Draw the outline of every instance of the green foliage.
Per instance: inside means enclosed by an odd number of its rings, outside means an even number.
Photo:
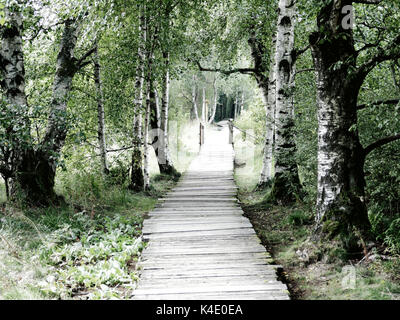
[[[399,218],[392,221],[391,221],[390,225],[384,234],[384,240],[387,245],[391,248],[393,252],[398,253],[400,253],[400,218]]]
[[[244,131],[248,131],[252,135],[249,138],[252,142],[258,145],[263,144],[265,135],[265,127],[266,121],[265,108],[259,95],[255,95],[247,109],[243,110],[239,118],[235,120],[235,125],[239,128]],[[245,140],[247,138],[242,131],[242,136]]]
[[[129,182],[129,170],[123,162],[117,160],[117,164],[112,167],[109,171],[105,178],[106,178],[106,182],[111,185],[115,185],[123,187],[127,186]]]
[[[307,212],[300,210],[293,210],[295,211],[291,212],[287,219],[287,222],[292,225],[299,226],[304,225],[308,225],[312,223],[313,221],[313,219],[309,212]]]
[[[78,293],[88,295],[88,299],[122,297],[114,287],[122,286],[126,289],[133,289],[137,276],[133,265],[144,246],[139,237],[140,233],[140,226],[135,218],[117,215],[112,218],[107,217],[94,221],[84,214],[77,214],[74,218],[78,220],[82,228],[75,228],[69,224],[62,225],[52,233],[45,246],[38,250],[42,251],[41,257],[45,263],[54,266],[51,273],[47,276],[46,280],[39,283],[45,293],[65,298],[70,297]]]

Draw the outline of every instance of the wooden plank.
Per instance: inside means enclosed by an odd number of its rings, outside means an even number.
[[[237,263],[233,264],[228,261],[210,261],[208,262],[204,261],[200,264],[197,262],[192,260],[184,262],[183,264],[179,261],[161,262],[155,263],[150,260],[140,262],[141,270],[168,270],[172,272],[185,270],[208,271],[224,269],[230,268],[231,269],[247,269],[251,268],[255,270],[269,270],[276,274],[276,270],[277,266],[273,265],[269,265],[263,260],[237,261]]]
[[[250,275],[246,275],[246,277],[241,276],[211,277],[201,277],[189,278],[157,279],[142,279],[141,285],[141,289],[157,289],[167,287],[169,288],[197,286],[214,285],[242,286],[246,285],[249,286],[251,285],[276,284],[276,275],[258,275],[254,276]]]
[[[218,241],[251,241],[248,239],[255,238],[256,243],[260,243],[260,241],[258,237],[257,237],[255,233],[251,233],[253,234],[248,234],[240,235],[236,234],[220,235],[214,235],[202,236],[204,235],[189,237],[185,237],[183,242],[180,237],[167,239],[154,239],[150,242],[153,243],[161,243],[159,242],[165,243],[178,242],[183,243],[181,242],[188,243],[202,242],[207,241],[207,242]]]
[[[232,221],[238,222],[239,221],[245,221],[245,217],[239,214],[231,215],[225,215],[211,216],[207,217],[207,219],[203,216],[180,215],[176,215],[170,216],[165,214],[163,215],[158,215],[152,216],[144,221],[143,225],[159,223],[166,224],[185,224],[196,223],[205,224]]]
[[[210,262],[221,261],[226,263],[238,260],[245,259],[249,261],[264,260],[270,257],[270,256],[266,251],[261,253],[257,252],[258,253],[239,253],[241,254],[233,253],[228,252],[223,254],[203,254],[185,255],[181,255],[178,257],[175,255],[161,254],[157,255],[153,255],[150,257],[145,254],[141,257],[142,261],[150,260],[151,261],[179,261],[183,263],[186,258],[187,262],[189,257],[193,260],[198,260],[197,263],[201,264],[205,262]]]
[[[219,186],[213,187],[209,186],[205,186],[185,187],[180,187],[178,186],[173,189],[175,191],[219,191],[237,191],[238,189],[238,187],[234,185],[230,186]]]
[[[254,228],[237,228],[235,229],[213,230],[189,231],[183,231],[178,233],[174,232],[154,233],[148,234],[144,234],[143,237],[144,240],[157,239],[182,239],[184,242],[184,238],[194,238],[196,237],[201,238],[207,236],[212,236],[229,235],[234,236],[251,235],[255,234]]]
[[[216,205],[213,201],[207,202],[198,201],[196,202],[192,201],[184,204],[177,202],[173,202],[163,203],[161,208],[168,208],[166,209],[175,208],[188,209],[193,208],[197,209],[202,208],[210,210],[227,209],[237,209],[239,205],[235,202],[227,202]]]
[[[155,269],[151,271],[147,269],[141,276],[142,279],[180,279],[187,278],[191,279],[198,278],[210,278],[227,277],[231,278],[236,277],[246,278],[250,277],[265,278],[272,279],[276,282],[276,271],[266,269],[264,270],[252,268],[247,269],[243,268],[240,269],[236,268],[237,269],[225,268],[227,269],[193,270],[177,270],[170,273],[170,270],[159,270]]]
[[[185,255],[208,254],[223,254],[229,249],[229,252],[234,253],[251,253],[264,252],[266,248],[257,246],[248,246],[243,248],[239,247],[232,247],[227,249],[223,247],[199,248],[194,247],[188,248],[164,248],[166,249],[158,248],[155,250],[149,248],[146,252],[146,257],[148,258],[153,255]]]
[[[213,246],[211,247],[224,246],[227,248],[234,246],[244,247],[249,245],[253,245],[255,244],[260,245],[260,240],[255,236],[250,236],[248,237],[243,237],[239,238],[233,237],[208,238],[198,239],[187,239],[187,241],[173,240],[167,240],[159,241],[155,240],[148,244],[147,243],[147,248],[156,247],[206,247]]]
[[[244,229],[253,228],[250,222],[246,223],[242,222],[227,222],[229,223],[207,224],[199,224],[177,225],[170,225],[166,226],[161,224],[159,225],[150,225],[143,229],[143,234],[166,233],[171,233],[199,231],[225,230],[238,229]]]
[[[169,199],[172,198],[196,198],[201,199],[214,197],[217,198],[234,198],[236,201],[236,192],[212,192],[208,191],[206,192],[173,192],[168,194],[167,193],[165,198]]]
[[[227,292],[215,294],[216,293],[204,293],[174,294],[168,294],[164,295],[160,294],[156,295],[133,295],[132,299],[135,300],[194,300],[198,301],[205,300],[225,300],[229,301],[242,300],[289,300],[289,295],[285,292],[263,291],[255,291],[253,292]]]
[[[217,196],[213,197],[200,197],[196,195],[195,196],[187,197],[176,197],[170,196],[172,197],[157,199],[165,203],[172,203],[183,204],[183,206],[187,206],[186,202],[189,202],[189,204],[196,203],[198,203],[198,205],[203,205],[204,203],[208,203],[208,202],[214,205],[215,205],[216,202],[220,205],[226,202],[230,203],[234,203],[238,201],[236,198],[232,197]]]
[[[195,224],[199,225],[204,224],[232,223],[232,222],[239,223],[243,222],[248,224],[248,219],[240,215],[229,215],[213,217],[209,217],[205,220],[204,217],[199,218],[195,218],[188,216],[184,219],[170,219],[172,218],[165,219],[165,215],[161,215],[158,219],[156,217],[152,217],[144,221],[143,226],[152,226],[160,224],[164,226],[183,225],[188,225]]]
[[[182,214],[194,214],[198,213],[205,214],[209,213],[210,214],[224,214],[239,213],[243,214],[242,208],[238,207],[231,208],[223,207],[219,207],[195,208],[191,207],[173,208],[168,208],[160,207],[156,209],[149,213],[149,215],[153,215],[161,213]]]
[[[207,285],[203,286],[201,285],[189,287],[164,288],[152,289],[137,289],[134,295],[151,295],[174,294],[197,293],[214,293],[237,292],[272,291],[282,291],[287,290],[286,285],[281,283],[274,284],[268,284],[235,286],[213,286]]]

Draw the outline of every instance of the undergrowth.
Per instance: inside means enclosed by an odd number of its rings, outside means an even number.
[[[3,205],[0,215],[0,299],[129,299],[136,284],[137,276],[136,263],[144,245],[141,239],[141,229],[145,214],[153,208],[159,197],[176,183],[165,176],[153,176],[152,181],[152,189],[146,193],[132,193],[122,186],[90,174],[73,176],[58,187],[66,199],[67,205],[42,209],[25,208],[21,205]]]

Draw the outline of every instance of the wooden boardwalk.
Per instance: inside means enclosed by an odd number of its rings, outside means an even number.
[[[228,142],[228,128],[218,131],[214,129],[207,130],[205,141],[199,156],[194,160],[178,184],[162,201],[161,205],[149,214],[149,218],[144,221],[143,236],[148,243],[144,250],[139,264],[140,276],[138,287],[134,292],[133,299],[174,300],[234,300],[241,299],[254,300],[289,299],[286,285],[277,280],[276,270],[278,266],[270,265],[271,257],[260,243],[249,220],[245,218],[236,198],[237,188],[233,179],[233,148]]]

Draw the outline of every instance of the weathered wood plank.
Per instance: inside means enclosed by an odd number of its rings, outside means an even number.
[[[264,270],[252,268],[247,269],[243,268],[239,269],[228,268],[224,269],[204,270],[196,270],[192,269],[188,270],[176,270],[175,272],[169,273],[169,270],[151,270],[153,271],[147,270],[142,274],[141,279],[173,279],[180,278],[178,279],[187,278],[193,279],[196,278],[203,278],[232,277],[241,277],[246,279],[250,277],[266,278],[276,280],[276,271],[266,269]]]
[[[182,239],[183,242],[185,238],[195,238],[195,237],[199,238],[213,236],[227,235],[234,236],[242,236],[255,235],[254,229],[250,228],[238,228],[234,229],[230,229],[210,230],[188,231],[183,231],[178,233],[174,232],[168,232],[156,233],[144,234],[142,239]]]
[[[227,285],[215,286],[206,285],[204,286],[200,285],[189,287],[164,288],[150,289],[137,289],[134,295],[150,295],[173,294],[200,293],[213,293],[236,292],[243,292],[266,291],[282,291],[287,290],[286,285],[281,283],[276,283],[274,284],[246,285],[240,286],[225,286]]]
[[[170,233],[173,232],[180,232],[203,231],[218,230],[235,229],[239,229],[252,228],[251,222],[225,222],[227,223],[201,224],[193,224],[181,225],[183,224],[175,225],[152,224],[148,225],[143,232],[143,234],[163,233],[166,232]]]
[[[189,215],[181,216],[170,216],[166,215],[152,216],[148,219],[145,220],[143,224],[145,225],[162,223],[163,225],[168,224],[191,224],[193,223],[206,224],[222,222],[228,222],[230,221],[235,222],[246,221],[242,215],[238,214],[236,215],[226,215],[210,216],[205,219],[204,220],[204,216],[199,217],[197,216],[193,217]]]
[[[254,276],[249,274],[244,274],[236,276],[232,275],[222,277],[203,277],[181,278],[177,278],[167,279],[163,278],[153,279],[142,279],[141,285],[141,289],[157,289],[161,287],[176,288],[194,286],[218,285],[235,286],[247,286],[263,284],[273,284],[275,281],[276,275],[265,275],[259,274]]]
[[[196,293],[182,294],[148,295],[139,295],[133,296],[132,300],[194,300],[198,301],[205,300],[225,300],[229,301],[242,300],[289,300],[290,298],[286,292],[262,291],[256,291],[252,292],[227,292],[215,294],[216,293],[202,293],[200,294]]]

